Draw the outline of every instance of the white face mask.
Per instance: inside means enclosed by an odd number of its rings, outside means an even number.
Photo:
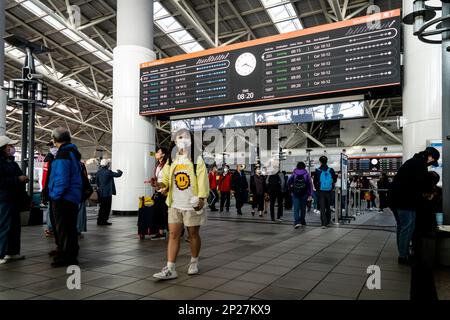
[[[181,139],[177,139],[176,144],[178,150],[188,150],[191,146],[191,140],[188,138],[185,138]]]
[[[226,168],[224,170],[225,175],[227,173],[228,173],[229,170]]]
[[[50,153],[54,156],[56,156],[57,152],[58,152],[58,148],[57,147],[53,147],[50,149]]]

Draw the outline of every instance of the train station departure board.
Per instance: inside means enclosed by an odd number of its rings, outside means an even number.
[[[375,173],[388,172],[397,172],[401,165],[403,160],[401,156],[375,156],[371,157],[359,157],[349,158],[349,171],[354,172],[371,172]]]
[[[400,9],[369,16],[320,26],[236,44],[149,62],[141,64],[141,93],[140,114],[145,115],[173,115],[198,110],[232,109],[259,103],[264,104],[300,100],[306,97],[318,97],[323,98],[340,92],[349,93],[367,91],[372,89],[399,86],[401,77],[400,70],[400,25]]]

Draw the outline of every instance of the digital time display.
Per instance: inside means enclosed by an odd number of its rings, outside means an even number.
[[[142,64],[140,77],[141,89],[140,114],[145,115],[168,115],[191,112],[196,110],[237,109],[243,106],[309,99],[317,97],[322,98],[340,93],[361,93],[382,88],[399,87],[401,79],[400,64],[401,32],[400,10],[393,10],[366,17],[358,18],[231,45],[154,61]],[[379,19],[378,30],[372,27],[374,19]]]

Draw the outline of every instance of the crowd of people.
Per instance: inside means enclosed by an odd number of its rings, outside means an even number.
[[[335,186],[340,183],[338,174],[330,167],[326,156],[319,157],[320,166],[311,174],[304,163],[299,161],[290,176],[279,169],[268,176],[258,165],[248,182],[244,165],[238,165],[233,173],[227,164],[219,169],[214,164],[209,171],[201,155],[194,161],[194,154],[201,154],[192,144],[192,133],[183,128],[173,134],[170,149],[159,147],[155,155],[157,163],[152,177],[146,181],[154,187],[153,202],[154,222],[157,232],[152,235],[152,240],[168,239],[167,252],[167,264],[154,277],[161,280],[172,279],[178,277],[175,265],[180,247],[180,240],[186,228],[192,253],[187,274],[192,275],[199,273],[199,255],[201,246],[200,227],[206,222],[205,207],[209,206],[211,212],[230,212],[230,199],[234,196],[237,215],[243,215],[243,207],[250,201],[252,216],[263,217],[265,212],[269,209],[271,222],[281,222],[284,209],[292,209],[294,229],[307,225],[306,212],[313,209],[312,203],[320,212],[321,227],[325,228],[331,224],[331,210]],[[349,191],[361,189],[368,209],[376,207],[374,200],[374,190],[378,188],[380,210],[390,207],[397,222],[398,263],[413,264],[414,292],[419,297],[424,290],[428,296],[435,296],[431,267],[424,244],[436,229],[435,213],[442,211],[442,191],[438,186],[439,174],[428,170],[428,166],[436,165],[440,155],[435,148],[427,148],[403,164],[391,183],[385,174],[376,184],[365,178],[353,177],[348,183]],[[53,130],[50,151],[45,160],[42,194],[42,203],[47,205],[47,235],[54,236],[56,248],[49,253],[53,258],[52,267],[78,265],[78,239],[81,233],[86,231],[86,201],[94,192],[88,178],[86,170],[77,147],[72,143],[69,131],[63,128]],[[24,258],[20,253],[20,214],[30,202],[25,187],[28,180],[15,161],[15,144],[19,142],[2,135],[0,142],[0,263]],[[122,176],[123,171],[112,172],[107,161],[102,161],[96,176],[97,195],[100,206],[97,222],[98,226],[107,226],[110,213],[112,196],[116,193],[114,179]]]
[[[232,174],[228,165],[224,165],[220,173],[215,163],[211,168],[208,175],[210,191],[207,201],[211,212],[223,213],[224,209],[229,212],[231,195],[235,198],[237,215],[243,215],[242,209],[245,204],[250,203],[251,207],[251,215],[262,217],[269,211],[272,222],[282,222],[284,209],[289,210],[293,209],[294,227],[306,226],[306,212],[313,209],[312,203],[315,202],[315,210],[320,207],[321,222],[323,229],[331,223],[331,208],[335,185],[337,181],[337,175],[333,169],[327,166],[328,159],[323,155],[319,160],[321,165],[313,174],[309,173],[304,162],[299,162],[289,177],[285,171],[278,170],[269,175],[264,174],[265,168],[257,166],[248,181],[245,171],[245,165],[237,165],[235,170]],[[216,208],[216,202],[220,202],[220,209]]]
[[[46,208],[46,236],[53,237],[55,242],[55,249],[48,253],[53,258],[52,267],[60,267],[74,265],[78,265],[79,239],[87,229],[86,201],[90,198],[94,191],[89,179],[85,164],[81,160],[81,155],[76,146],[71,141],[70,132],[64,128],[56,128],[52,133],[52,141],[48,144],[50,151],[44,160],[42,186],[41,203]],[[21,227],[20,212],[30,210],[34,204],[26,191],[25,186],[30,180],[22,171],[15,161],[15,145],[19,142],[1,135],[0,143],[0,265],[12,260],[25,259],[20,253],[20,233]],[[113,178],[123,175],[119,169],[117,173],[111,171],[107,162],[103,161],[97,174],[97,191],[100,207],[97,224],[100,226],[105,225],[111,225],[108,221],[111,209],[111,200],[116,191]]]

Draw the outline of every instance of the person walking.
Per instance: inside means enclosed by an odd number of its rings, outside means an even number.
[[[219,177],[218,187],[220,194],[220,213],[222,213],[225,206],[227,212],[229,212],[230,206],[230,197],[231,187],[232,175],[229,171],[229,167],[230,166],[226,165],[223,170],[223,174]]]
[[[231,190],[235,198],[236,202],[237,215],[242,215],[242,208],[246,201],[247,203],[248,193],[248,184],[246,176],[244,171],[245,167],[244,165],[237,165],[236,170],[232,177]]]
[[[289,210],[293,209],[292,208],[292,199],[290,191],[288,189],[288,178],[289,178],[286,172],[287,171],[282,171],[280,176],[282,180],[283,182],[284,180],[284,187],[282,191],[283,193],[284,209]]]
[[[101,226],[110,225],[113,223],[108,222],[111,210],[112,198],[113,195],[116,195],[116,190],[114,180],[114,178],[118,178],[122,176],[123,172],[118,169],[116,173],[109,169],[110,163],[106,159],[102,159],[100,164],[100,168],[96,175],[96,182],[98,190],[99,200],[100,206],[97,221],[97,225]]]
[[[261,169],[257,168],[254,175],[251,176],[250,181],[250,190],[253,196],[252,211],[252,216],[254,216],[257,209],[260,217],[263,217],[264,206],[265,198],[267,194],[267,187],[266,183],[265,178],[262,174]]]
[[[154,207],[154,226],[158,229],[158,233],[151,237],[150,240],[156,241],[157,240],[165,240],[166,238],[165,230],[168,230],[168,208],[166,203],[167,197],[162,190],[158,187],[158,183],[163,183],[163,169],[168,160],[169,154],[168,149],[160,146],[155,154],[155,157],[157,164],[155,168],[154,175],[149,181],[145,181],[145,183],[150,183],[155,191],[153,195]]]
[[[289,190],[291,191],[294,210],[294,226],[296,229],[302,226],[306,226],[306,213],[307,201],[312,199],[313,189],[313,185],[312,180],[310,175],[306,169],[306,164],[303,162],[299,162],[293,172],[293,173],[288,181]]]
[[[283,216],[283,207],[284,191],[286,188],[287,183],[284,176],[282,172],[278,171],[278,172],[269,176],[268,179],[267,189],[269,194],[270,204],[270,213],[272,221],[276,221],[281,222],[282,221],[281,217]],[[275,206],[276,202],[278,206],[277,209],[277,216],[276,220],[275,219]]]
[[[169,233],[170,233],[167,254],[167,265],[162,268],[161,272],[156,273],[152,276],[157,279],[164,280],[174,279],[178,277],[175,264],[180,247],[180,238],[185,226],[187,227],[189,236],[189,242],[191,250],[191,258],[188,269],[188,275],[194,275],[199,273],[199,256],[201,245],[201,240],[199,232],[200,228],[206,221],[204,210],[204,205],[209,193],[209,186],[208,175],[205,163],[202,157],[198,156],[195,164],[193,160],[196,153],[192,145],[192,139],[191,134],[187,129],[182,129],[174,134],[173,139],[175,143],[177,151],[174,161],[169,155],[169,162],[163,167],[163,179],[161,183],[158,183],[158,187],[168,193],[166,202],[169,209],[168,213]]]
[[[423,151],[418,153],[404,163],[399,169],[391,185],[389,193],[389,200],[391,208],[398,214],[398,250],[399,254],[398,261],[401,264],[409,264],[410,246],[415,227],[416,212],[424,198],[424,195],[427,191],[427,179],[429,166],[438,166],[438,161],[440,157],[439,151],[433,147],[428,147]]]
[[[216,204],[219,198],[218,192],[217,189],[217,166],[214,164],[211,169],[210,173],[208,175],[210,189],[210,193],[208,201],[210,210],[213,212],[218,211],[216,207]]]
[[[26,205],[27,197],[25,189],[25,184],[29,181],[28,177],[24,175],[21,169],[15,161],[15,149],[14,145],[18,143],[18,140],[13,140],[5,136],[0,136],[0,265],[9,262],[7,261],[25,259],[20,253],[21,247],[21,232],[20,209]]]
[[[55,222],[56,240],[59,253],[54,258],[53,267],[59,267],[79,264],[77,259],[79,250],[78,239],[77,225],[79,206],[82,200],[83,186],[81,161],[81,155],[75,145],[71,143],[71,137],[69,131],[64,128],[58,128],[52,131],[52,137],[58,151],[52,163],[49,184],[49,196],[51,203],[51,209]]]
[[[317,194],[321,218],[321,222],[322,228],[326,228],[330,224],[331,220],[331,203],[334,186],[337,180],[337,176],[334,170],[327,165],[329,159],[325,156],[319,157],[320,167],[315,170],[314,177],[314,183]]]
[[[383,172],[377,184],[378,192],[380,205],[379,210],[379,212],[383,212],[386,207],[387,209],[388,205],[387,196],[390,185],[387,174]]]

